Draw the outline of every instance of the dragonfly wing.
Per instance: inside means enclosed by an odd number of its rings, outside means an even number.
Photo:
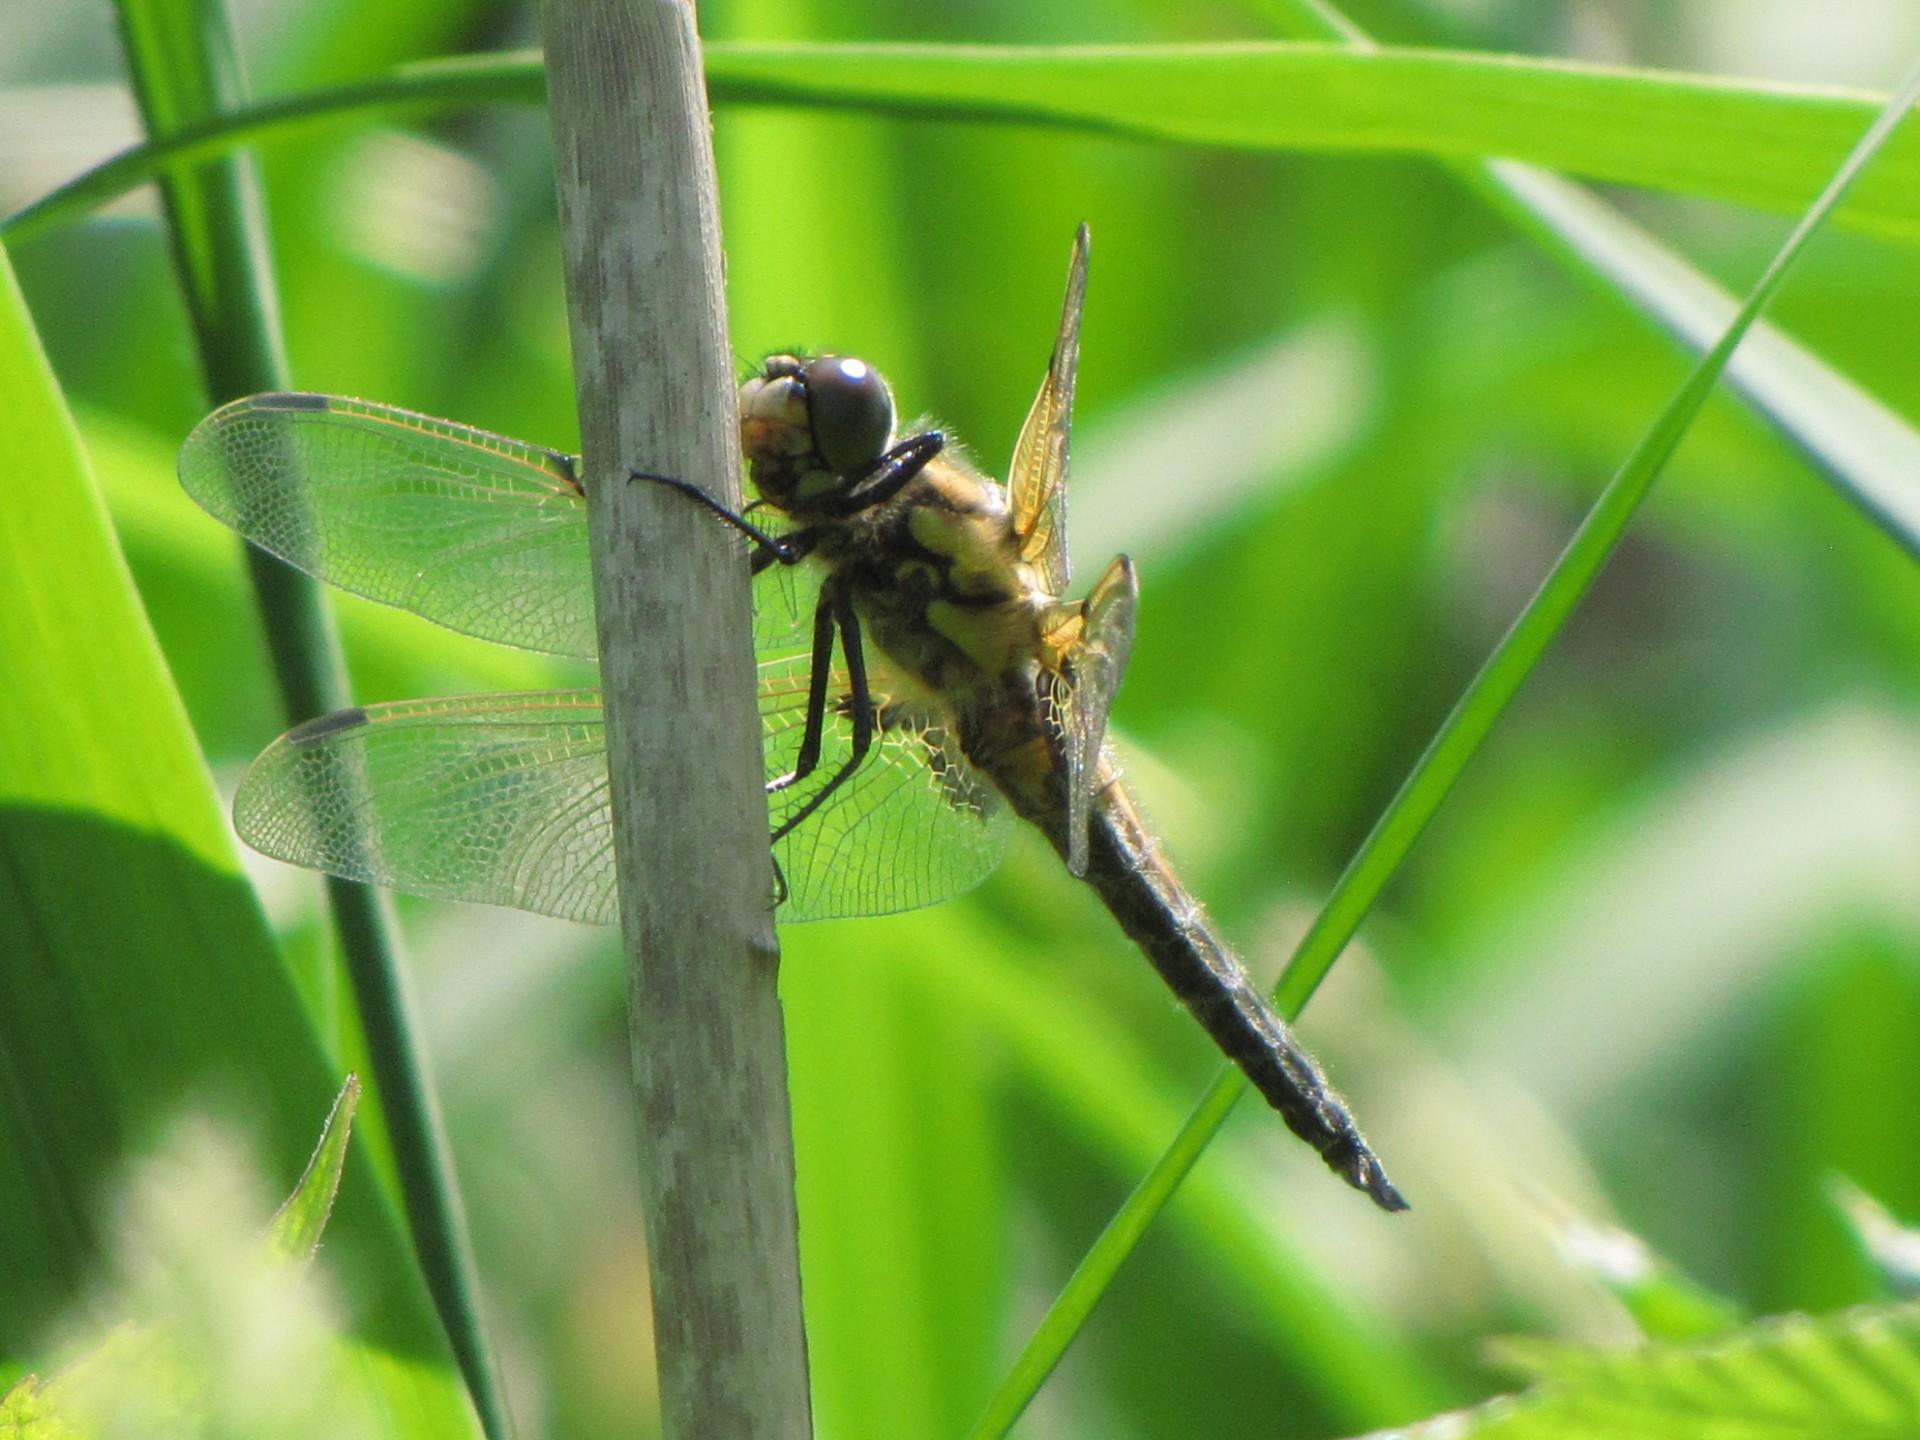
[[[1093,794],[1099,782],[1100,763],[1109,713],[1129,660],[1133,642],[1138,595],[1136,576],[1126,555],[1113,560],[1085,601],[1055,603],[1042,618],[1044,664],[1039,678],[1042,706],[1064,768],[1068,801],[1068,867],[1075,876],[1084,875],[1087,863],[1087,835]]]
[[[816,811],[774,848],[788,894],[779,918],[794,921],[892,913],[940,903],[980,884],[1000,865],[1011,828],[1011,813],[995,788],[963,757],[952,734],[934,716],[912,713],[889,699],[889,672],[880,658],[869,653],[870,681],[877,702],[879,730],[865,762]],[[807,701],[808,666],[804,658],[762,665],[762,710],[769,781],[790,770],[800,742]],[[775,828],[851,755],[851,725],[846,711],[847,677],[836,670],[829,688],[830,706],[819,766],[812,778],[771,796]]]
[[[198,504],[250,540],[320,579],[358,594],[412,611],[457,631],[530,649],[580,656],[596,654],[584,497],[573,457],[461,425],[370,402],[312,394],[279,393],[245,397],[212,413],[190,433],[178,460],[181,483]]]
[[[591,690],[459,697],[354,708],[324,716],[277,739],[248,769],[234,801],[235,828],[250,846],[277,859],[413,894],[514,907],[589,923],[619,923],[601,695]],[[882,707],[880,733],[860,770],[777,848],[790,893],[780,918],[794,920],[888,913],[937,903],[982,882],[999,864],[1011,825],[1005,805],[937,724]],[[764,663],[760,691],[770,779],[790,768],[806,713],[807,657]],[[819,777],[831,775],[852,750],[844,704],[829,716]],[[775,824],[813,792],[804,785],[773,795]],[[844,698],[847,678],[836,672],[831,693]]]
[[[753,631],[756,654],[764,659],[790,656],[811,650],[813,625],[823,573],[817,562],[803,561],[796,565],[772,564],[753,580]]]
[[[591,658],[597,653],[584,498],[574,457],[496,434],[372,402],[316,394],[274,393],[243,398],[217,410],[194,429],[182,448],[178,467],[183,487],[204,509],[255,543],[318,578],[365,597],[404,608],[457,631],[534,650]],[[805,646],[819,582],[813,566],[773,566],[756,582],[756,650],[781,655]]]
[[[460,697],[364,707],[336,712],[297,728],[273,743],[246,772],[234,802],[235,827],[249,846],[282,860],[415,894],[503,905],[590,923],[618,924],[603,720],[598,691]]]
[[[1025,422],[1016,445],[1008,484],[1015,536],[1021,541],[1021,558],[1034,566],[1049,595],[1062,595],[1069,581],[1065,520],[1066,491],[1073,398],[1088,261],[1088,228],[1082,223],[1076,235],[1060,326],[1046,377]]]

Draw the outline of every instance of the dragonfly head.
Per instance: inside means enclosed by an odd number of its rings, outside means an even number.
[[[893,443],[895,404],[885,380],[865,362],[846,356],[799,357],[780,354],[768,359],[760,372],[741,385],[740,401],[743,441],[752,483],[763,500],[791,514],[801,515],[818,506],[828,506],[868,474]]]

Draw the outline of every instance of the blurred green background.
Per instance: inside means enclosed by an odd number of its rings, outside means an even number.
[[[1627,1227],[1699,1280],[1755,1311],[1836,1308],[1875,1291],[1822,1187],[1839,1170],[1906,1216],[1920,1216],[1920,573],[1764,426],[1724,399],[1698,424],[1599,587],[1487,748],[1303,1023],[1415,1210],[1379,1216],[1250,1104],[1146,1243],[1025,1423],[1031,1436],[1321,1436],[1398,1421],[1499,1388],[1478,1344],[1509,1330],[1602,1341],[1632,1333],[1616,1301],[1554,1249],[1565,1210]],[[1427,162],[1186,151],[1024,129],[726,110],[716,117],[735,349],[743,359],[794,346],[862,354],[998,474],[1046,361],[1073,225],[1093,227],[1071,522],[1082,583],[1117,549],[1141,568],[1140,638],[1115,718],[1133,782],[1194,887],[1267,976],[1596,491],[1683,373],[1679,353],[1609,296],[1573,281]],[[1039,843],[1024,843],[982,892],[928,913],[783,931],[810,1330],[821,1435],[960,1433],[1061,1280],[1214,1069],[1201,1033]],[[612,937],[531,917],[407,901],[412,967],[512,1404],[525,1437],[632,1435],[651,1412],[644,1236],[634,1207],[622,982]],[[548,146],[540,113],[501,109],[411,127],[342,126],[260,156],[296,383],[410,406],[563,448],[576,442]],[[35,317],[82,422],[143,595],[211,762],[226,782],[282,727],[231,538],[178,493],[171,456],[206,404],[150,201],[140,196],[14,255]],[[1911,6],[1799,3],[1381,4],[1354,7],[1383,38],[1883,88],[1920,43]],[[108,17],[95,6],[10,0],[0,117],[0,203],[11,209],[133,136]],[[1259,4],[735,3],[701,7],[709,37],[1054,43],[1262,38]],[[237,13],[256,94],[348,80],[412,58],[535,43],[533,7],[457,0],[307,0]],[[1836,231],[1817,244],[1773,318],[1898,412],[1920,413],[1920,273],[1907,250]],[[357,695],[370,700],[574,682],[564,666],[447,637],[403,615],[342,603]],[[1780,239],[1783,220],[1626,192],[1612,198],[1710,273],[1742,289]],[[255,877],[326,1025],[336,1000],[315,952],[318,885],[261,861]]]

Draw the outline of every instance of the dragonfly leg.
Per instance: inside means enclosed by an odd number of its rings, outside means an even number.
[[[858,619],[848,594],[836,589],[830,600],[823,596],[823,605],[830,603],[839,628],[849,676],[849,702],[852,731],[851,751],[846,761],[803,805],[774,831],[772,841],[777,843],[816,811],[862,764],[871,748],[875,727],[875,708],[868,682]],[[819,707],[824,719],[824,703]]]
[[[828,686],[831,677],[833,647],[836,624],[836,609],[831,595],[823,592],[816,607],[808,699],[802,739],[794,770],[766,786],[769,794],[783,790],[808,777],[817,766],[822,745]]]
[[[632,470],[629,479],[648,481],[666,486],[691,498],[752,539],[756,543],[754,573],[775,562],[788,565],[798,564],[811,547],[801,548],[785,537],[774,536],[733,510],[703,487],[679,478]]]
[[[908,438],[878,457],[838,501],[834,507],[837,513],[851,515],[886,502],[921,472],[944,449],[945,437],[940,431],[929,431]]]

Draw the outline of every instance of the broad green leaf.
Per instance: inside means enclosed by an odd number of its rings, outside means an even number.
[[[1533,1348],[1532,1360],[1550,1370],[1550,1378],[1530,1391],[1389,1432],[1377,1432],[1378,1440],[1460,1440],[1481,1435],[1507,1440],[1698,1440],[1707,1435],[1716,1440],[1903,1440],[1920,1431],[1920,1309],[1904,1305],[1865,1308],[1817,1318],[1791,1316],[1768,1319],[1709,1340],[1603,1352],[1562,1346]]]
[[[104,1252],[95,1223],[101,1186],[121,1156],[145,1143],[188,1099],[233,1104],[260,1128],[265,1162],[285,1185],[300,1171],[334,1086],[315,1036],[234,858],[217,799],[148,630],[66,412],[8,269],[0,268],[0,391],[9,397],[9,422],[0,432],[0,574],[0,671],[9,677],[9,702],[0,712],[0,1050],[10,1082],[0,1097],[0,1355],[25,1361],[42,1328],[77,1296]],[[357,1373],[410,1434],[472,1435],[473,1420],[403,1235],[368,1166],[350,1161],[329,1251],[348,1264],[360,1305],[350,1334]]]
[[[0,1440],[79,1440],[78,1432],[58,1416],[37,1376],[27,1374],[0,1396]]]

